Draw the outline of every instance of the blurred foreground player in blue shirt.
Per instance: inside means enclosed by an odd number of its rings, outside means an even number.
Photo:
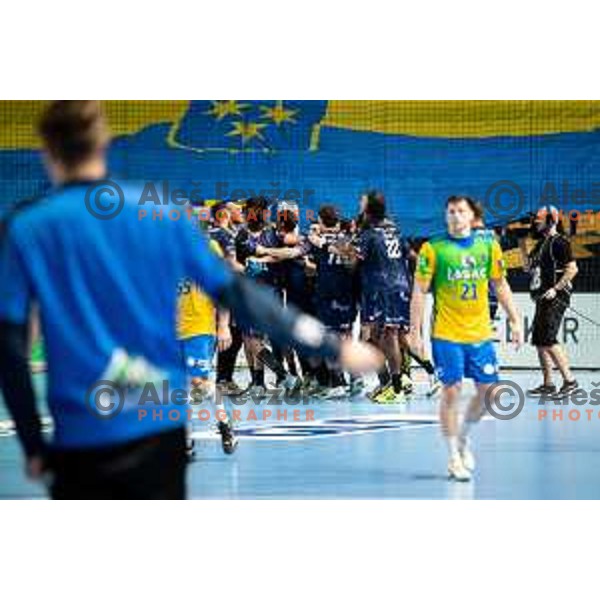
[[[48,477],[52,498],[185,498],[185,416],[188,409],[184,372],[175,335],[177,283],[185,277],[193,278],[218,304],[229,308],[239,323],[251,324],[282,344],[289,344],[306,353],[340,360],[349,371],[368,371],[380,367],[380,356],[372,347],[340,340],[327,332],[319,322],[294,310],[284,310],[271,293],[236,273],[210,251],[204,238],[195,232],[185,214],[179,220],[141,218],[139,208],[140,189],[107,181],[105,153],[110,137],[98,102],[92,101],[55,101],[48,105],[40,124],[47,167],[55,189],[46,196],[18,207],[3,221],[0,236],[0,384],[27,459],[27,474],[33,478]],[[48,373],[48,403],[55,424],[51,444],[42,437],[28,363],[28,324],[32,304],[37,304],[47,351]],[[148,383],[154,383],[161,404],[146,404],[148,415],[140,419],[140,398]],[[166,398],[162,390],[166,387],[184,394]],[[150,418],[156,406],[166,408],[161,418]]]

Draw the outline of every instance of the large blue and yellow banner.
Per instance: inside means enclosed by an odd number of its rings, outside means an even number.
[[[281,101],[227,100],[219,101],[109,101],[104,104],[115,138],[110,151],[110,169],[115,176],[139,180],[168,180],[173,187],[199,190],[206,199],[248,196],[259,193],[296,200],[305,209],[315,209],[324,202],[337,204],[348,215],[355,214],[359,195],[369,188],[382,188],[403,230],[410,235],[428,235],[443,228],[442,207],[447,196],[462,193],[473,195],[486,203],[490,223],[504,223],[534,210],[541,202],[551,202],[567,210],[600,209],[600,101]],[[18,199],[40,192],[47,186],[34,124],[44,106],[42,102],[0,102],[0,205],[5,208]]]

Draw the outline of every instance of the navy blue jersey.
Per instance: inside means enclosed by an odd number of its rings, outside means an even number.
[[[370,225],[361,231],[357,241],[361,262],[360,268],[362,289],[374,291],[396,291],[400,290],[410,294],[411,280],[407,247],[404,243],[395,224],[387,219],[376,225]]]
[[[279,248],[284,246],[280,236],[274,228],[270,226],[266,226],[258,233],[250,232],[247,227],[241,230],[236,238],[236,248],[237,260],[242,264],[247,265],[247,260],[256,257],[257,246],[261,246],[267,248]],[[282,271],[280,266],[276,264],[265,264],[257,275],[253,269],[249,274],[253,274],[257,281],[276,287],[281,287]]]
[[[304,311],[311,313],[313,309],[313,278],[308,276],[306,272],[305,257],[309,254],[312,247],[308,240],[305,236],[300,236],[297,247],[302,251],[301,257],[284,261],[281,264],[284,275],[284,286],[286,293],[286,298],[289,303],[293,304]]]
[[[245,265],[247,258],[254,255],[255,247],[253,249],[249,242],[249,236],[250,234],[246,225],[242,225],[237,229],[234,242],[235,244],[236,259],[241,265]]]
[[[345,234],[337,232],[327,232],[320,235],[323,242],[322,247],[312,246],[311,253],[317,268],[315,290],[318,299],[331,299],[352,300],[355,296],[355,289],[353,268],[349,261],[332,250],[337,246],[350,243],[350,238]]]
[[[220,227],[211,227],[208,231],[209,237],[217,242],[225,258],[235,257],[236,253],[236,247],[235,243],[236,235],[234,231]]]

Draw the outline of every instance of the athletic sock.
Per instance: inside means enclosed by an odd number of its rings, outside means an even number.
[[[448,447],[449,455],[452,457],[458,454],[459,450],[459,448],[458,437],[454,436],[450,436],[446,439]]]
[[[478,418],[475,422],[471,419],[465,419],[462,424],[460,430],[459,442],[459,446],[463,448],[468,447],[469,443],[470,436],[473,430],[473,426],[480,422]]]
[[[331,387],[345,387],[346,383],[343,372],[337,369],[333,369],[331,373]]]
[[[392,382],[395,394],[399,394],[402,390],[402,374],[394,373],[391,377]]]
[[[318,368],[316,372],[317,382],[323,387],[328,387],[330,384],[330,375],[329,370],[326,365],[324,360],[322,361]]]
[[[289,373],[294,377],[298,377],[299,375],[295,356],[292,351],[292,353],[288,353],[287,358],[286,356],[286,361],[288,368]]]
[[[475,421],[465,419],[462,424],[460,436],[460,442],[463,446],[468,439],[472,426],[477,422]]]
[[[421,366],[423,367],[428,375],[432,375],[435,374],[435,368],[431,361],[427,359],[423,361]]]
[[[302,371],[303,378],[309,378],[314,376],[314,370],[309,360],[303,357],[298,357]]]
[[[265,347],[258,355],[258,359],[265,365],[275,373],[277,386],[286,379],[287,373],[283,364],[276,354]]]
[[[435,367],[429,359],[425,359],[420,357],[411,351],[409,351],[409,355],[421,366],[422,366],[429,375],[433,375],[435,372]]]
[[[380,384],[382,387],[387,385],[390,381],[391,379],[389,371],[386,365],[384,368],[379,371],[378,371],[377,375],[379,379]]]
[[[255,386],[260,386],[265,387],[264,376],[264,369],[253,369],[251,370],[252,378],[252,384]]]

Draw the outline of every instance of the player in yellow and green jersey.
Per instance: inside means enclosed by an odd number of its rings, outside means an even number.
[[[186,278],[178,283],[177,318],[177,337],[180,342],[181,356],[193,390],[192,396],[208,397],[215,393],[214,386],[211,380],[215,351],[218,343],[219,350],[226,350],[231,341],[229,326],[229,313],[225,310],[217,309],[211,300],[191,278]],[[232,426],[225,410],[219,412],[218,426],[221,436],[223,449],[226,454],[232,454],[236,449],[238,441],[234,434]],[[210,248],[215,254],[222,256],[219,244],[211,239]]]
[[[474,216],[475,202],[469,197],[453,196],[446,201],[447,235],[432,240],[424,244],[419,255],[411,306],[411,336],[416,352],[423,357],[422,327],[426,293],[431,290],[434,297],[433,325],[431,334],[433,358],[443,385],[440,419],[449,450],[448,470],[451,477],[460,481],[468,481],[474,468],[474,459],[469,447],[468,435],[470,427],[480,419],[484,410],[484,398],[496,392],[492,385],[498,381],[498,368],[489,315],[488,288],[490,281],[494,283],[499,302],[507,313],[514,342],[520,346],[521,332],[519,315],[514,305],[511,290],[505,278],[505,269],[501,248],[493,236],[477,235],[471,228]],[[478,392],[469,405],[460,428],[458,422],[457,406],[463,377],[473,378]]]

